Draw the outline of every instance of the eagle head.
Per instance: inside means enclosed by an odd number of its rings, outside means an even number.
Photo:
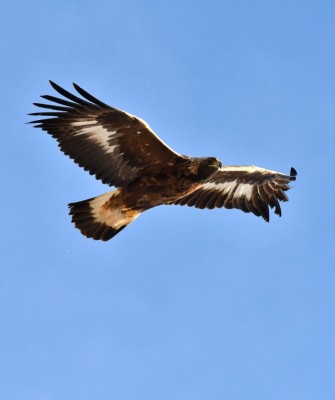
[[[201,179],[206,179],[208,178],[219,170],[222,166],[222,165],[221,161],[214,157],[208,157],[204,158],[200,158],[199,160],[198,177]]]

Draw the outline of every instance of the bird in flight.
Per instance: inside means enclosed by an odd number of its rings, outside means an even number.
[[[166,145],[152,130],[145,121],[124,111],[111,107],[97,99],[77,85],[73,84],[80,97],[67,91],[50,81],[51,87],[63,97],[47,95],[40,96],[49,102],[33,104],[45,110],[28,114],[43,118],[29,122],[45,131],[57,140],[60,149],[76,163],[105,184],[116,187],[112,191],[86,200],[68,204],[72,221],[82,234],[89,238],[106,241],[112,238],[145,211],[160,205],[184,205],[210,209],[224,207],[228,209],[234,208],[263,217],[264,221],[269,221],[269,207],[274,209],[274,213],[281,216],[280,201],[288,201],[285,191],[290,188],[289,183],[296,179],[297,172],[292,167],[289,175],[253,166],[232,166],[222,165],[221,161],[214,157],[192,157],[179,154]]]

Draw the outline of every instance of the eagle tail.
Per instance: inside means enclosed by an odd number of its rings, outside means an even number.
[[[108,241],[121,231],[130,223],[139,216],[140,212],[123,208],[120,205],[120,188],[99,196],[82,201],[68,204],[72,218],[72,221],[84,236],[97,240]]]

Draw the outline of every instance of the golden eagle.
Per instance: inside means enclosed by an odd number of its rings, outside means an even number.
[[[269,206],[274,209],[275,214],[282,216],[279,201],[288,201],[285,191],[289,189],[289,182],[296,179],[297,172],[292,167],[289,175],[252,166],[224,166],[217,158],[211,157],[197,158],[178,154],[157,137],[146,122],[131,114],[109,106],[97,99],[74,83],[74,87],[81,97],[76,96],[50,81],[52,86],[63,98],[48,95],[40,96],[52,103],[34,103],[34,105],[49,111],[30,113],[45,118],[29,122],[48,133],[58,141],[60,149],[79,165],[104,183],[117,188],[115,190],[87,200],[69,204],[72,221],[82,234],[93,239],[107,241],[117,234],[143,212],[158,205],[171,204],[194,206],[201,209],[226,208],[235,208],[261,216],[269,222]]]

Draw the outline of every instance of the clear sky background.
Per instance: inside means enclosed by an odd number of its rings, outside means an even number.
[[[1,57],[1,179],[0,380],[0,399],[12,400],[141,399],[170,400],[201,399],[254,400],[333,400],[335,396],[335,306],[334,217],[335,43],[335,1],[305,1],[301,0],[261,1],[40,1],[3,2],[0,17]],[[147,212],[108,243],[86,239],[70,222],[66,203],[93,197],[110,190],[62,155],[52,137],[25,124],[41,94],[53,94],[48,78],[70,90],[73,81],[107,103],[142,117],[175,151],[194,156],[216,156],[226,164],[251,164],[288,173],[292,165],[298,170],[298,179],[288,193],[290,201],[282,206],[283,218],[271,215],[270,223],[236,210],[202,211],[186,207],[160,207]]]

